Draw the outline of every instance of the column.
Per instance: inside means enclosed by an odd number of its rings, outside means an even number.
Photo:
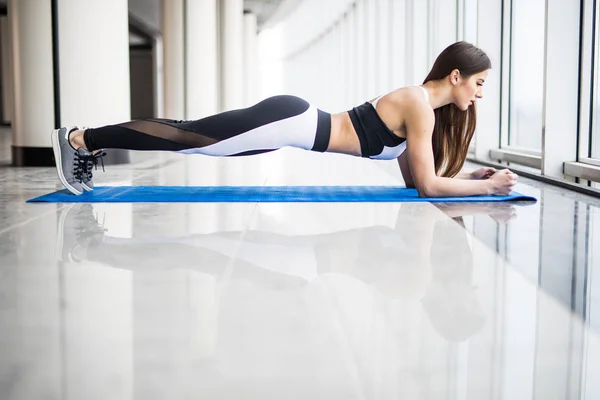
[[[10,49],[11,42],[10,29],[7,16],[0,16],[0,36],[1,44],[2,80],[2,113],[0,122],[5,123],[9,123],[12,121],[13,111],[13,80],[12,57]]]
[[[117,123],[130,120],[130,76],[128,4],[120,0],[91,0],[83,2],[79,0],[55,0],[56,31],[58,46],[56,65],[58,72],[59,90],[55,99],[60,126],[85,125],[93,127]],[[121,163],[130,161],[128,152],[123,150],[109,150],[105,163]],[[91,14],[95,18],[87,18]]]
[[[244,18],[244,88],[245,98],[244,100],[245,106],[249,106],[259,101],[258,94],[258,83],[259,79],[258,64],[259,57],[258,55],[257,32],[257,19],[256,15],[245,11],[243,18]]]
[[[404,26],[406,23],[406,0],[391,0],[392,9],[389,18],[389,29],[391,40],[391,55],[390,62],[392,66],[391,77],[391,90],[405,85],[407,81],[406,76],[406,67],[408,60],[406,42],[406,35],[401,28],[397,30],[396,26]]]
[[[373,0],[365,0],[364,5],[365,9],[364,20],[366,32],[365,33],[365,67],[366,69],[364,77],[366,81],[366,100],[371,99],[379,95],[377,91],[377,84],[378,78],[376,70],[378,59],[378,46],[376,35],[376,11],[377,3]]]
[[[244,74],[243,59],[243,0],[220,0],[221,12],[221,30],[220,28],[222,49],[221,58],[221,90],[222,92],[221,105],[222,110],[229,110],[243,107],[244,101],[244,89],[243,78]]]
[[[352,14],[350,7],[346,12],[343,18],[343,27],[344,49],[344,56],[341,62],[343,70],[343,77],[342,81],[343,89],[343,104],[344,108],[349,109],[353,102],[351,88],[349,85],[352,81],[354,75],[352,65],[354,62],[352,52],[353,47]]]
[[[377,57],[377,74],[379,78],[376,90],[377,95],[384,94],[393,90],[391,83],[391,69],[392,65],[391,43],[392,37],[396,34],[392,29],[391,11],[392,5],[390,0],[379,0],[377,10],[377,18],[375,39],[377,43],[378,56]]]
[[[347,45],[347,57],[345,61],[345,64],[348,70],[345,82],[347,101],[346,107],[349,109],[354,106],[355,103],[359,104],[357,98],[356,81],[358,77],[357,64],[356,27],[355,23],[356,17],[356,9],[355,4],[351,4],[346,17],[348,26],[347,29],[348,38]]]
[[[185,10],[185,101],[186,119],[197,119],[214,114],[218,111],[218,83],[217,16],[217,4],[215,0],[186,0]]]
[[[358,0],[354,9],[353,24],[354,36],[356,40],[354,45],[355,62],[355,91],[354,95],[356,104],[360,104],[365,101],[367,96],[365,88],[366,84],[365,69],[365,50],[364,52],[365,30],[363,21],[364,15],[364,0]]]
[[[162,7],[163,71],[164,109],[163,114],[164,118],[180,119],[185,119],[185,88],[184,65],[184,0],[162,0]]]
[[[412,80],[409,84],[413,85],[422,83],[429,71],[431,66],[428,61],[429,49],[431,44],[428,26],[429,18],[429,1],[412,0],[412,10],[413,14],[408,16],[408,18],[413,18],[412,33],[412,69]]]
[[[9,26],[12,40],[14,91],[14,102],[12,159],[15,166],[54,166],[50,138],[50,132],[56,125],[54,103],[54,81],[52,44],[53,39],[51,2],[40,2],[36,0],[10,0],[8,6]]]

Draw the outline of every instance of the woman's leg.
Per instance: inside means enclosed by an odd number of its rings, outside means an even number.
[[[288,146],[323,152],[327,150],[330,134],[330,115],[312,106],[307,102],[295,96],[276,96],[267,99],[249,108],[225,112],[198,120],[182,121],[159,119],[139,120],[87,130],[83,133],[83,140],[78,140],[82,147],[74,146],[70,137],[71,129],[65,128],[53,132],[53,144],[59,175],[65,187],[75,194],[82,194],[81,181],[87,177],[91,180],[91,160],[92,152],[102,149],[158,150],[173,151],[190,154],[202,154],[214,156],[239,156],[263,153]],[[81,168],[88,169],[83,174]]]
[[[85,147],[90,151],[114,148],[137,150],[161,150],[203,154],[214,156],[235,156],[261,153],[289,146],[318,151],[325,151],[329,142],[330,116],[301,99],[293,96],[276,96],[267,99],[249,108],[225,112],[197,120],[179,121],[160,119],[137,120],[121,124],[86,130],[84,134]]]

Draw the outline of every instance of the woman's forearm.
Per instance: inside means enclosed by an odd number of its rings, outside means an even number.
[[[436,177],[419,191],[419,197],[441,197],[460,196],[483,195],[487,195],[491,193],[491,184],[489,180],[468,180],[440,177]]]
[[[453,178],[458,179],[468,180],[472,179],[472,173],[470,172],[460,172]]]

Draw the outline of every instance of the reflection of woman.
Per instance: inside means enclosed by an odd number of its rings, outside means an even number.
[[[457,235],[453,220],[447,221],[437,221],[432,242],[437,244],[431,247],[431,259],[432,279],[422,300],[423,308],[427,313],[434,329],[445,338],[452,341],[460,341],[466,339],[483,327],[485,319],[478,300],[475,288],[471,283],[472,278],[473,262],[472,253],[464,231]],[[456,217],[455,220],[464,226],[461,217]]]
[[[175,238],[139,239],[124,239],[107,237],[96,225],[90,204],[73,206],[61,219],[63,224],[73,227],[77,224],[63,222],[69,218],[74,218],[81,231],[93,234],[78,238],[71,232],[65,232],[65,249],[75,259],[84,259],[138,272],[187,268],[218,277],[223,276],[226,270],[231,269],[229,280],[252,283],[264,289],[290,290],[308,285],[320,276],[347,276],[372,287],[385,297],[409,300],[421,299],[433,327],[446,338],[456,340],[465,338],[481,327],[483,320],[471,281],[472,264],[471,251],[466,239],[466,232],[431,206],[424,213],[422,205],[404,204],[399,213],[396,230],[385,226],[377,226],[316,235],[290,236],[258,231],[246,231],[242,237],[239,232],[219,232]]]
[[[283,289],[307,284],[323,274],[338,273],[352,276],[370,285],[376,285],[393,277],[393,281],[409,282],[417,278],[411,275],[419,275],[422,269],[416,257],[406,245],[400,233],[389,227],[374,226],[332,233],[315,235],[289,236],[260,231],[245,231],[242,238],[241,232],[215,232],[208,234],[198,234],[182,237],[167,237],[140,239],[124,239],[105,236],[102,229],[95,229],[96,234],[79,240],[70,250],[72,259],[84,259],[138,272],[159,271],[185,268],[220,277],[228,267],[233,267],[233,273],[229,279],[249,281],[263,285],[276,286]],[[88,213],[88,232],[96,225],[92,215],[90,204],[71,209],[71,213]],[[173,254],[179,262],[173,263]]]

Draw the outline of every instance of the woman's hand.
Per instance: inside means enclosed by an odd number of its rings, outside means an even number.
[[[489,167],[485,167],[476,170],[471,173],[471,179],[478,180],[485,179],[489,179],[493,174],[497,172],[498,171],[494,168]]]
[[[489,179],[489,194],[494,195],[509,195],[512,191],[516,183],[518,176],[507,169],[506,169],[495,172]]]

